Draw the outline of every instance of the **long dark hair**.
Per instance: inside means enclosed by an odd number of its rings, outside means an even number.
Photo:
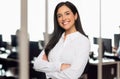
[[[65,30],[63,28],[62,29],[58,23],[57,16],[57,12],[60,7],[64,5],[68,7],[70,10],[71,8],[71,10],[75,16],[76,12],[78,16],[76,22],[75,20],[75,24],[76,30],[83,34],[83,35],[87,37],[87,36],[84,32],[82,28],[82,27],[79,14],[77,9],[71,2],[67,1],[65,2],[60,2],[56,7],[54,13],[54,30],[51,36],[50,40],[46,46],[45,49],[45,53],[48,57],[48,55],[50,51],[56,44],[59,40],[62,34]]]

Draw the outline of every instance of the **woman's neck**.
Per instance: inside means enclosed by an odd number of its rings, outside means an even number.
[[[64,39],[66,39],[67,35],[68,35],[77,31],[78,30],[75,30],[71,31],[65,31]]]
[[[65,31],[65,36],[67,36],[69,34],[76,32],[78,30],[73,30],[71,31]]]

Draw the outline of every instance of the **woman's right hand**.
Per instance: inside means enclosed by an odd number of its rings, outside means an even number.
[[[48,59],[46,55],[47,54],[44,54],[42,59],[46,61],[48,61]]]
[[[67,64],[63,63],[61,66],[61,71],[70,67],[71,65],[72,64]]]

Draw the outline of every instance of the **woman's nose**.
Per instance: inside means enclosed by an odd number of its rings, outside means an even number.
[[[66,16],[62,16],[62,20],[66,20]]]

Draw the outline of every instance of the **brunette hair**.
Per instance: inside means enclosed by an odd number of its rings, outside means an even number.
[[[54,13],[54,30],[51,36],[50,40],[46,46],[45,49],[45,54],[48,56],[49,53],[52,48],[56,45],[60,38],[62,34],[65,30],[63,28],[62,29],[58,23],[57,16],[57,12],[60,7],[64,5],[68,7],[73,13],[75,15],[77,12],[77,16],[78,16],[75,22],[75,26],[76,30],[80,32],[82,34],[87,37],[87,36],[83,30],[80,19],[79,13],[75,5],[74,6],[71,2],[67,1],[65,2],[60,2],[56,7]]]

